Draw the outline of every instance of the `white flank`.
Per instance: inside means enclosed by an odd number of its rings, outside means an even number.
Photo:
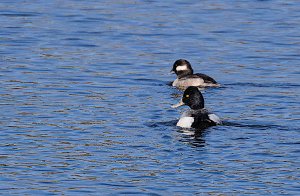
[[[180,65],[182,66],[177,66],[176,69],[176,71],[183,71],[188,70],[187,65]]]
[[[221,119],[217,116],[218,115],[212,114],[207,115],[209,116],[209,119],[213,121],[217,124],[222,124],[222,123]]]
[[[183,79],[179,79],[177,78],[172,84],[172,86],[181,87],[196,86],[205,86],[204,80],[201,78],[197,78]]]
[[[193,121],[194,123],[194,118],[192,117],[181,117],[177,123],[176,126],[178,126],[184,128],[191,128]]]

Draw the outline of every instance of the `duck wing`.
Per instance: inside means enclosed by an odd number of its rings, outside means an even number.
[[[205,83],[208,83],[217,84],[217,83],[214,79],[207,75],[201,73],[200,73],[193,74],[197,77],[199,77],[203,79]]]
[[[206,109],[202,109],[202,110],[196,112],[192,114],[192,117],[194,117],[194,121],[192,125],[193,128],[200,129],[205,129],[211,126],[214,126],[218,124],[212,120],[209,115],[210,115],[207,111]]]

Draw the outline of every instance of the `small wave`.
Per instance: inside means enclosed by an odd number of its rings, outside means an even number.
[[[249,124],[245,123],[245,124],[233,122],[225,121],[224,120],[222,126],[226,126],[237,127],[247,128],[263,130],[271,129],[284,130],[288,130],[289,128],[284,126],[278,125],[270,125],[254,124]]]
[[[291,83],[231,83],[227,84],[224,84],[224,86],[242,86],[259,87],[264,87],[281,88],[291,88],[300,87],[300,85],[299,84]]]
[[[167,126],[176,126],[177,120],[170,120],[172,121],[158,122],[149,122],[144,124],[148,127],[156,128],[154,127]]]
[[[39,16],[40,14],[41,13],[29,12],[12,12],[8,13],[4,13],[0,14],[0,16],[13,17],[30,17]]]

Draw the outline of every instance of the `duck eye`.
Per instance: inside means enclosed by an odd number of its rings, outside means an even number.
[[[189,95],[188,94],[184,97],[189,98]]]

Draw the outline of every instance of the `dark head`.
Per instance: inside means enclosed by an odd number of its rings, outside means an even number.
[[[199,91],[197,87],[191,86],[185,90],[185,91],[182,98],[182,102],[186,105],[187,105],[192,109],[197,110],[195,109],[200,109],[204,108],[204,99],[201,92]]]
[[[176,61],[175,62],[173,65],[173,69],[170,71],[174,71],[178,77],[179,78],[185,77],[185,76],[193,74],[193,70],[190,63],[186,60],[182,59],[180,59]]]
[[[198,89],[198,88],[193,86],[189,86],[184,92],[183,96],[181,100],[178,104],[173,105],[172,108],[176,108],[182,106],[182,105],[186,105],[190,107],[191,109],[196,110],[204,108],[204,99],[202,94]]]

